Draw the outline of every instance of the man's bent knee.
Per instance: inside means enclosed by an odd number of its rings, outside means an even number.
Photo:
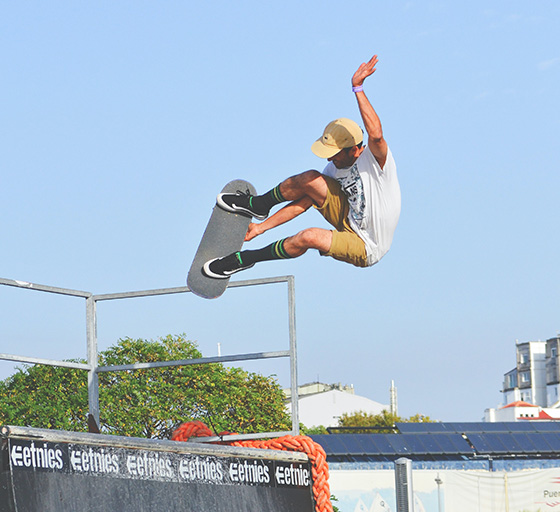
[[[291,177],[287,179],[280,184],[280,191],[282,195],[286,200],[291,201],[298,200],[306,196],[310,197],[316,205],[321,206],[325,201],[328,190],[326,182],[322,174],[314,170],[310,170]]]
[[[291,186],[302,194],[309,196],[317,206],[322,206],[327,196],[328,190],[327,183],[323,174],[315,170],[309,170],[293,177],[292,180]]]
[[[330,249],[332,241],[332,233],[331,231],[318,228],[308,228],[297,234],[294,238],[294,242],[303,250],[312,249],[316,249],[322,252],[326,252]]]
[[[324,180],[323,176],[319,171],[315,170],[309,170],[293,176],[287,179],[284,183],[285,187],[291,189],[304,191],[305,192],[311,188],[315,188]]]

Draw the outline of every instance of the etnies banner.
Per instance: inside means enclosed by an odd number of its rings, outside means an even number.
[[[204,510],[222,511],[241,510],[302,511],[313,512],[311,467],[309,463],[227,456],[223,454],[202,455],[106,446],[10,439],[3,451],[3,468],[10,471],[19,510],[61,511],[66,510],[163,510],[199,511]],[[95,496],[91,505],[82,503],[78,508],[71,508],[78,497],[88,496],[93,492]],[[156,509],[151,501],[155,492],[159,497]]]

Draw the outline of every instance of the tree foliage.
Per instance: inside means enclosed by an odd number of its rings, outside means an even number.
[[[18,369],[15,374],[0,382],[0,423],[43,428],[54,428],[64,430],[87,430],[86,418],[88,410],[87,376],[85,372],[66,368],[56,368],[48,366],[37,365]]]
[[[418,414],[412,416],[408,418],[401,417],[383,408],[381,413],[376,415],[360,411],[350,414],[344,413],[339,419],[339,427],[364,427],[364,430],[352,430],[352,433],[356,433],[371,432],[371,428],[392,428],[397,422],[405,423],[434,422],[429,417]]]
[[[309,435],[307,436],[316,435],[328,434],[326,427],[322,425],[310,427],[306,427],[306,426],[300,423],[300,430],[303,435]]]
[[[217,432],[226,431],[241,433],[286,430],[290,428],[289,419],[284,409],[282,390],[274,378],[247,372],[239,368],[227,368],[221,364],[213,363],[100,373],[100,419],[103,433],[151,438],[168,438],[179,423],[197,419],[203,421]],[[0,424],[9,424],[75,431],[87,431],[88,392],[86,371],[37,365],[22,367],[13,375],[0,383]],[[187,340],[182,336],[170,336],[154,341],[126,338],[99,355],[99,366],[132,364],[142,362],[195,359],[202,357],[195,343]]]

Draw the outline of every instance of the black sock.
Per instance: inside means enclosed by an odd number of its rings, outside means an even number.
[[[256,211],[261,212],[267,213],[276,205],[282,202],[285,202],[286,200],[282,195],[280,191],[280,185],[277,186],[265,194],[258,196],[254,196],[250,198],[250,204]]]
[[[282,239],[267,246],[261,249],[255,250],[245,250],[238,253],[244,266],[262,261],[266,261],[280,259],[286,259],[293,258],[284,250],[284,245],[285,239]]]

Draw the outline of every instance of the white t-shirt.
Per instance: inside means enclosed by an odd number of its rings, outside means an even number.
[[[365,243],[367,254],[367,261],[369,266],[374,265],[386,254],[391,245],[400,214],[401,206],[401,195],[396,170],[396,165],[389,148],[383,170],[367,146],[353,165],[347,168],[339,169],[330,161],[322,173],[337,180],[348,197],[350,208],[348,218],[351,227]]]

